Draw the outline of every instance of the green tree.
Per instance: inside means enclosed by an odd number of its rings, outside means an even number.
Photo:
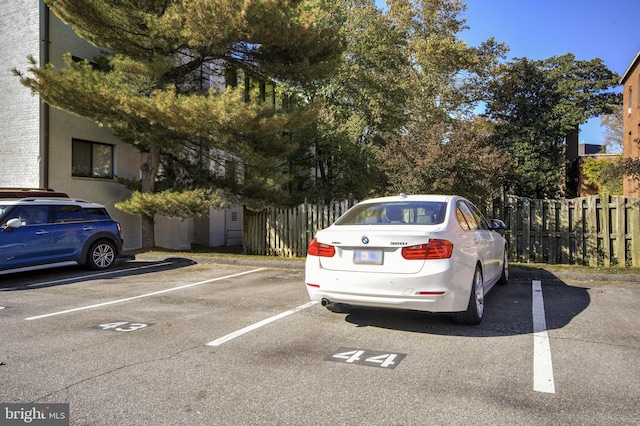
[[[440,124],[427,128],[423,125],[418,125],[407,132],[389,140],[384,151],[388,176],[390,183],[389,190],[394,193],[437,193],[462,195],[481,205],[488,200],[501,195],[505,166],[508,160],[503,152],[490,143],[492,134],[492,124],[479,118],[472,121],[460,120],[449,126]]]
[[[631,179],[637,183],[635,184],[640,184],[640,158],[632,158],[628,157],[622,159],[621,162],[622,166],[621,166],[623,174]]]
[[[622,164],[620,156],[616,156],[612,158],[598,159],[591,157],[586,158],[582,165],[582,172],[586,178],[585,181],[586,184],[597,184],[600,193],[605,192],[612,195],[622,195],[623,191],[623,175],[621,171]]]
[[[565,157],[565,137],[578,126],[592,117],[612,113],[614,105],[619,104],[619,95],[611,90],[617,85],[618,76],[609,70],[599,58],[588,61],[576,60],[572,53],[537,61],[523,58],[504,64],[490,88],[486,116],[496,123],[494,143],[509,154],[512,166],[507,176],[510,190],[518,195],[539,198],[554,197],[564,185],[564,174],[567,168]]]
[[[66,68],[58,70],[49,65],[41,67],[34,63],[28,77],[16,71],[23,84],[39,94],[46,103],[107,125],[125,142],[136,146],[148,153],[146,162],[141,169],[141,192],[154,193],[161,159],[167,153],[183,153],[183,159],[196,146],[203,147],[202,153],[225,152],[241,160],[247,176],[246,187],[237,189],[243,201],[278,191],[281,182],[273,172],[292,149],[289,138],[283,135],[309,123],[310,117],[303,108],[295,111],[277,110],[263,102],[247,102],[259,99],[259,93],[241,84],[221,92],[207,85],[207,80],[223,76],[230,70],[241,70],[246,75],[262,80],[273,80],[284,86],[302,87],[327,76],[334,70],[342,48],[340,18],[330,0],[258,0],[250,2],[235,0],[97,0],[86,2],[71,0],[46,0],[47,5],[82,38],[106,50],[104,57],[82,62],[74,62],[69,54],[65,59]],[[153,246],[153,216],[143,213],[143,247]]]
[[[483,97],[492,76],[492,69],[496,67],[508,48],[491,38],[477,47],[470,47],[457,35],[467,27],[462,15],[466,7],[459,1],[452,0],[426,1],[389,0],[388,4],[391,23],[404,35],[406,42],[399,50],[409,66],[404,70],[401,81],[405,91],[409,95],[404,104],[405,125],[389,136],[385,148],[381,150],[379,160],[387,174],[390,192],[433,192],[462,194],[477,201],[491,197],[501,190],[504,160],[499,151],[486,142],[493,128],[482,120],[475,120],[473,111]]]
[[[606,192],[613,195],[622,195],[623,191],[624,165],[621,155],[599,159],[589,157],[585,159],[582,165],[582,172],[586,178],[586,184],[595,183],[601,192]],[[613,106],[612,112],[601,116],[601,125],[604,129],[604,138],[603,147],[609,154],[622,152],[623,136],[623,127],[622,104]]]
[[[342,64],[327,84],[318,87],[309,97],[322,107],[320,118],[310,133],[312,145],[305,152],[310,153],[303,168],[317,170],[314,183],[307,183],[308,193],[314,192],[323,200],[352,196],[359,198],[396,190],[396,183],[404,180],[418,165],[399,162],[388,149],[389,145],[398,146],[398,141],[414,136],[426,144],[441,144],[443,134],[459,132],[458,121],[463,118],[468,121],[491,75],[490,69],[505,52],[505,47],[491,39],[477,47],[469,47],[456,36],[466,27],[461,15],[465,6],[458,0],[417,1],[389,0],[385,10],[378,9],[371,0],[360,0],[351,3],[344,31],[347,42]],[[432,189],[431,182],[413,187],[413,193]],[[435,163],[419,161],[422,167],[441,167]],[[424,135],[434,135],[434,140],[424,140]],[[476,147],[470,146],[459,148],[468,152]],[[440,161],[448,161],[451,157],[441,156]]]
[[[621,153],[623,148],[623,119],[622,112],[623,108],[622,104],[612,106],[612,113],[603,115],[600,118],[600,123],[604,130],[604,137],[603,146],[607,153]]]
[[[605,141],[604,145],[608,151],[622,153],[624,141],[623,128],[623,104],[615,105],[614,113],[601,117],[601,124],[605,129]],[[600,176],[601,179],[621,179],[625,176],[636,182],[640,183],[640,159],[628,157],[624,158],[621,156],[615,163],[605,165],[601,171]],[[640,140],[636,139],[631,143],[640,143]]]
[[[493,74],[493,70],[508,50],[505,45],[490,38],[477,47],[469,46],[457,36],[468,26],[463,16],[466,6],[459,0],[388,0],[389,16],[393,26],[403,35],[406,41],[398,50],[410,66],[400,77],[410,98],[406,102],[406,113],[412,121],[426,123],[430,126],[454,120],[461,116],[471,117],[479,101],[483,100],[487,85]]]
[[[405,120],[407,92],[402,80],[408,66],[407,58],[400,54],[402,47],[406,42],[405,35],[397,30],[388,16],[374,4],[374,0],[355,0],[344,3],[345,23],[343,29],[346,45],[339,65],[332,76],[321,84],[310,88],[305,95],[320,109],[318,120],[302,135],[306,143],[301,145],[292,168],[301,171],[297,175],[298,196],[321,202],[351,197],[360,199],[383,191],[385,186],[384,175],[379,168],[376,151],[382,143],[382,135],[401,128]],[[308,170],[313,170],[312,176],[308,175]]]

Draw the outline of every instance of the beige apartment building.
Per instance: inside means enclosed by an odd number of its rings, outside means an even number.
[[[50,188],[67,193],[72,197],[99,203],[105,205],[112,217],[122,224],[126,250],[141,247],[141,225],[139,216],[127,214],[115,208],[114,204],[129,198],[130,192],[116,181],[116,176],[133,179],[140,179],[141,153],[130,145],[121,142],[110,130],[91,121],[48,106],[24,87],[12,72],[14,68],[26,73],[30,65],[27,58],[30,54],[40,66],[50,63],[59,68],[64,67],[63,56],[67,52],[79,59],[91,59],[99,54],[100,50],[76,36],[71,27],[59,20],[41,0],[0,1],[0,99],[2,106],[0,114],[0,187],[25,188]],[[191,243],[215,246],[242,244],[242,207],[233,207],[225,210],[211,210],[208,218],[188,221],[160,217],[156,219],[156,242],[158,246],[177,249],[188,249]],[[213,79],[209,84],[225,84]]]
[[[129,192],[114,180],[116,175],[134,179],[139,176],[140,153],[132,147],[119,141],[108,128],[99,126],[94,122],[45,105],[38,96],[31,93],[12,72],[13,67],[25,73],[30,65],[27,58],[30,54],[40,66],[50,62],[57,67],[64,67],[63,54],[69,52],[77,58],[90,59],[98,54],[99,50],[76,36],[72,29],[60,21],[44,4],[42,0],[24,0],[16,2],[1,2],[0,7],[0,33],[3,41],[0,45],[0,96],[3,107],[0,111],[0,143],[2,154],[0,158],[0,187],[51,188],[67,193],[73,197],[104,204],[113,218],[123,225],[126,250],[141,246],[140,218],[114,209],[114,204],[129,197]]]

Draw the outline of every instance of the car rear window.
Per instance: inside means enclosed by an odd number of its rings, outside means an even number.
[[[369,204],[357,205],[336,221],[336,225],[398,224],[427,225],[442,224],[444,220],[446,209],[446,202],[424,201],[414,201],[412,202],[400,202]]]
[[[109,214],[108,213],[105,208],[84,208],[85,212],[90,220],[109,220],[110,218]]]

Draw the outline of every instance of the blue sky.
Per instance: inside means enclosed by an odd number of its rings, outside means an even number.
[[[640,49],[640,0],[468,0],[463,2],[468,6],[463,16],[469,29],[459,34],[459,38],[466,41],[471,46],[478,46],[481,42],[493,37],[499,42],[504,42],[510,49],[506,60],[525,57],[536,60],[572,53],[580,60],[602,59],[608,68],[622,76]],[[580,126],[580,143],[602,144],[602,131],[598,117]],[[384,5],[384,0],[375,0],[379,6]]]
[[[505,43],[510,49],[506,59],[525,57],[532,59],[543,59],[568,53],[572,53],[580,60],[602,59],[608,68],[622,76],[640,49],[640,0],[554,0],[468,0],[464,16],[470,28],[458,35],[473,47],[493,36],[497,41]],[[580,142],[599,144],[603,141],[598,119],[594,119],[581,127]]]

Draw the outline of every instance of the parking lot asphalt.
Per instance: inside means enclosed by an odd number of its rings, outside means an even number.
[[[281,425],[415,425],[432,424],[521,425],[636,425],[640,414],[640,344],[639,289],[633,276],[604,281],[587,276],[570,276],[546,271],[513,269],[510,285],[495,287],[486,299],[486,318],[480,326],[459,326],[447,316],[415,312],[357,309],[347,314],[335,314],[309,301],[304,284],[304,264],[300,260],[184,257],[138,255],[135,261],[126,262],[103,274],[72,268],[3,277],[0,288],[0,404],[69,404],[69,424],[80,425]]]

